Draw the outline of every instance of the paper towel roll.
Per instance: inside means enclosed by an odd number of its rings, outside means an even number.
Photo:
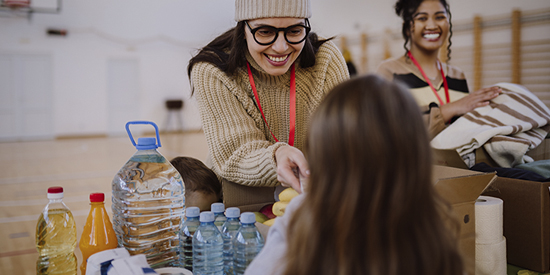
[[[503,201],[498,198],[486,196],[481,196],[476,200],[475,207],[475,221],[476,243],[484,244],[499,243],[503,236]]]
[[[475,267],[475,275],[506,275],[507,273],[506,243],[505,237],[500,237],[502,238],[500,242],[489,244],[476,244]]]

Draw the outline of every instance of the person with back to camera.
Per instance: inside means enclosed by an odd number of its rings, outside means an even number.
[[[368,75],[354,78],[339,85],[330,92],[312,117],[305,150],[311,173],[303,193],[295,197],[287,206],[284,216],[278,218],[270,229],[265,246],[249,266],[245,274],[273,274],[298,275],[304,274],[438,275],[464,275],[463,261],[458,249],[458,237],[459,223],[452,218],[450,205],[437,194],[432,184],[432,168],[427,131],[422,120],[419,108],[405,86],[390,82],[377,75]]]
[[[469,91],[464,73],[458,68],[438,60],[439,51],[448,37],[447,59],[450,61],[452,28],[450,8],[446,0],[398,0],[395,5],[395,12],[403,19],[402,34],[405,40],[404,47],[406,51],[404,56],[388,60],[379,65],[377,72],[388,79],[393,79],[404,82],[409,88],[425,115],[424,118],[427,122],[430,138],[435,136],[444,129],[453,118],[460,116],[478,107],[489,105],[490,100],[498,96],[502,92],[499,87],[490,87],[471,93]]]
[[[299,176],[307,177],[308,166],[301,150],[304,144],[306,126],[312,112],[331,88],[349,77],[345,61],[336,46],[328,39],[322,39],[310,30],[311,9],[309,0],[235,0],[235,18],[237,25],[212,41],[190,60],[188,70],[192,85],[193,93],[196,97],[203,127],[209,149],[208,164],[222,180],[223,185],[227,181],[246,186],[259,187],[291,187],[300,192]]]
[[[221,201],[222,186],[216,174],[201,161],[192,157],[180,156],[171,160],[171,163],[181,176],[185,187],[185,206],[188,207],[194,206],[199,207],[200,211],[210,211],[211,204]]]

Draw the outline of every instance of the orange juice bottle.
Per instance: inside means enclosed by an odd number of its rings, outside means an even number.
[[[79,246],[83,257],[83,261],[80,267],[82,275],[86,274],[87,259],[93,254],[104,250],[117,248],[118,244],[115,231],[104,206],[104,193],[92,193],[90,196],[91,208],[81,236]]]

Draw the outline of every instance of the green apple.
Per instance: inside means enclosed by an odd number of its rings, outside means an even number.
[[[253,212],[255,215],[256,221],[260,223],[262,223],[268,220],[269,218],[265,215],[263,213],[257,212]]]

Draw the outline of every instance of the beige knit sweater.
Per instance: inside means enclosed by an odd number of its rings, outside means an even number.
[[[289,134],[289,105],[290,71],[280,76],[268,75],[247,53],[247,60],[253,68],[254,81],[259,95],[261,106],[265,115],[269,128],[265,125],[254,98],[247,72],[246,67],[239,70],[236,77],[230,77],[210,63],[198,63],[192,68],[191,78],[200,113],[203,128],[209,148],[208,164],[219,177],[242,185],[272,187],[279,185],[276,172],[275,152],[279,147],[287,145]],[[301,68],[296,61],[296,116],[295,147],[302,150],[306,139],[307,125],[310,117],[325,95],[332,87],[349,78],[349,74],[343,56],[335,45],[330,41],[323,44],[316,55],[316,64],[309,68]],[[275,142],[268,129],[273,133],[280,142]]]

